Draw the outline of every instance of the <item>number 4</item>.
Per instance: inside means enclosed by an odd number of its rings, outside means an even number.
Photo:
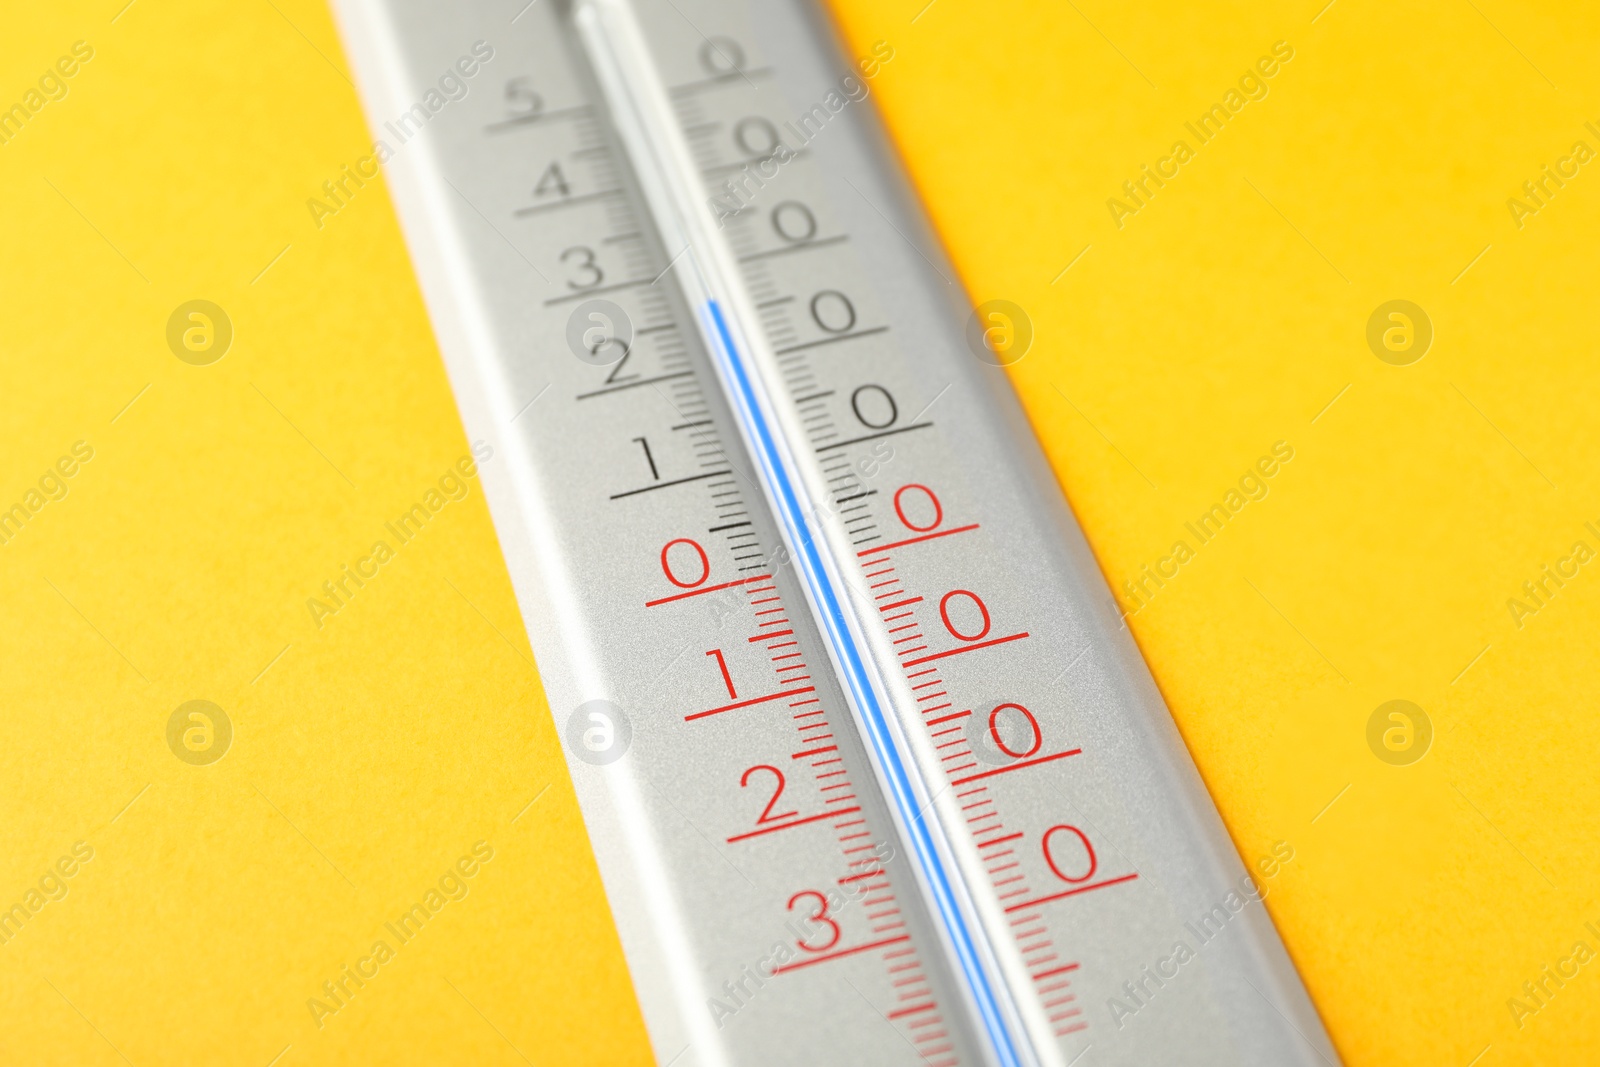
[[[536,197],[543,197],[555,192],[564,198],[570,195],[569,185],[558,162],[552,162],[543,173],[535,188],[534,193]]]

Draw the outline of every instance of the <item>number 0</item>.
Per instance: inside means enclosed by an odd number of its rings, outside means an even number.
[[[1051,827],[1044,835],[1042,844],[1044,857],[1053,873],[1063,881],[1076,884],[1086,881],[1094,874],[1097,868],[1097,859],[1093,848],[1086,835],[1077,827],[1063,824]],[[1073,875],[1064,872],[1052,850],[1052,839],[1059,834],[1064,834],[1071,838],[1075,837],[1083,850],[1086,866],[1082,874]]]
[[[988,722],[990,735],[997,748],[1012,758],[1027,758],[1038,752],[1042,745],[1042,733],[1036,719],[1026,707],[1016,703],[1004,703],[997,706],[991,711]],[[1017,751],[1008,746],[999,729],[1001,713],[1007,709],[1016,710],[1025,719],[1031,732],[1031,744],[1023,751]]]
[[[670,582],[678,587],[687,589],[696,587],[704,583],[709,576],[709,559],[704,549],[696,541],[686,538],[679,538],[668,542],[661,551],[660,560],[663,571]],[[671,550],[676,545],[687,545],[698,558],[701,571],[700,575],[692,580],[681,580],[674,572],[671,561]]]

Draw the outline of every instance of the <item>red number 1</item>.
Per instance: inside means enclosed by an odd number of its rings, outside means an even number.
[[[722,652],[719,648],[704,653],[709,657],[714,657],[721,672],[722,677],[728,692],[730,699],[737,699],[737,694]]]

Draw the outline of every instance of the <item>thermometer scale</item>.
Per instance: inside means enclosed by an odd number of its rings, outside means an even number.
[[[405,114],[427,123],[385,166],[468,433],[496,448],[483,480],[658,1061],[676,1064],[1313,1064],[1336,1057],[1027,426],[984,331],[965,299],[898,174],[867,96],[893,45],[847,62],[821,14],[802,0],[601,0],[427,4],[417,0],[340,0],[337,6],[374,131]],[[468,91],[418,105],[443,71]]]

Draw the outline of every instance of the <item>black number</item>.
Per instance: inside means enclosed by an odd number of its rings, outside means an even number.
[[[611,371],[605,380],[605,384],[617,384],[638,378],[638,374],[620,375],[621,370],[631,355],[631,348],[619,339],[613,338],[604,342],[594,350],[598,353],[598,348],[608,345],[616,345],[622,349],[622,355],[612,367]]]
[[[535,118],[542,113],[544,104],[542,97],[533,89],[530,78],[526,76],[519,76],[511,79],[506,83],[504,94],[508,109],[512,117],[527,120]]]
[[[773,229],[783,239],[792,243],[799,243],[811,240],[815,237],[818,228],[816,219],[810,209],[803,203],[791,200],[778,203],[772,210],[770,218]]]
[[[884,429],[894,424],[898,417],[898,408],[892,396],[884,387],[874,384],[868,384],[858,388],[852,393],[850,403],[855,416],[864,426],[874,429]],[[874,421],[862,412],[864,400],[869,411],[876,408],[880,409],[886,404],[888,417],[881,421]]]
[[[659,474],[649,446],[645,437],[637,437],[630,440],[640,444],[642,448],[654,480],[659,480]]]
[[[544,172],[536,186],[534,192],[535,197],[544,197],[554,191],[564,198],[570,196],[570,189],[559,163],[553,161]]]
[[[579,290],[589,289],[599,285],[604,280],[604,273],[596,262],[596,252],[587,246],[574,246],[564,251],[559,258],[564,264],[572,257],[576,256],[579,261],[576,265],[577,270],[588,279],[581,281],[569,279],[568,284],[570,289]]]
[[[765,118],[757,116],[743,118],[734,126],[733,137],[735,144],[748,156],[764,159],[772,155],[776,150],[780,142],[780,136],[775,126]]]
[[[844,333],[852,329],[857,320],[856,312],[850,300],[842,293],[835,290],[825,290],[814,295],[810,302],[811,316],[820,328],[831,333]],[[830,309],[825,316],[824,309]],[[842,318],[842,324],[836,324]]]
[[[699,51],[699,59],[702,66],[709,74],[719,77],[731,76],[744,68],[746,60],[745,53],[738,42],[725,36],[715,36],[705,40]]]

